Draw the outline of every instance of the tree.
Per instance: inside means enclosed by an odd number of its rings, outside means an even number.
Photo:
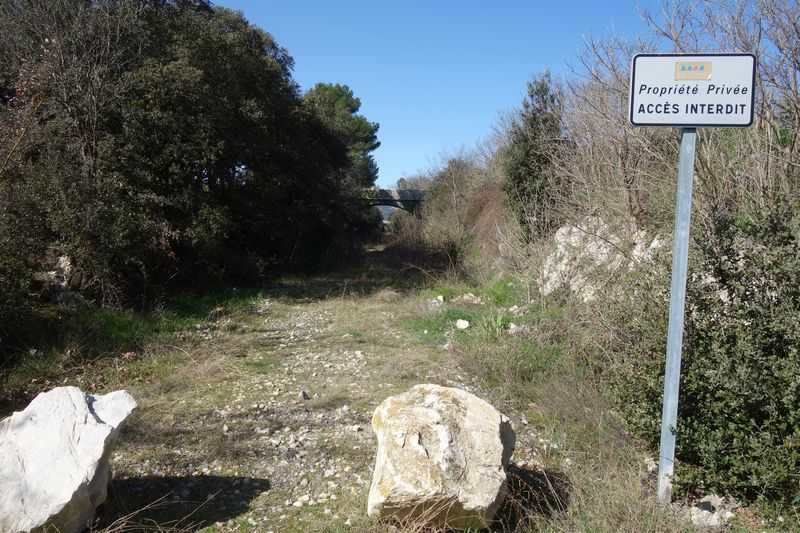
[[[362,188],[372,186],[377,178],[378,168],[371,153],[381,145],[377,138],[378,124],[370,122],[358,112],[361,106],[360,100],[354,96],[353,92],[347,85],[318,83],[304,95],[305,102],[328,128],[340,139],[347,148],[350,165],[347,175],[352,185]]]
[[[505,189],[510,203],[527,235],[549,232],[557,222],[555,214],[557,191],[554,185],[553,157],[557,148],[562,141],[561,122],[563,107],[561,88],[552,81],[548,71],[527,84],[527,94],[523,102],[521,111],[511,125],[509,142],[504,153]]]
[[[166,289],[206,282],[253,279],[269,268],[314,266],[353,244],[352,232],[370,223],[354,203],[355,192],[373,183],[377,170],[370,152],[378,146],[376,125],[356,114],[361,104],[345,86],[322,86],[306,103],[292,77],[293,59],[268,33],[249,24],[241,14],[197,0],[143,1],[10,0],[0,3],[0,152],[0,292],[28,297],[32,271],[45,270],[44,253],[70,256],[76,269],[82,272],[84,294],[100,304],[148,306]]]

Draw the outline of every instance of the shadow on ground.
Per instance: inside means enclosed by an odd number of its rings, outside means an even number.
[[[33,314],[25,330],[13,344],[5,340],[0,346],[0,418],[25,407],[38,393],[67,382],[65,378],[72,378],[70,385],[83,373],[92,374],[95,363],[128,352],[141,352],[154,337],[187,330],[210,319],[221,309],[240,307],[259,295],[302,302],[310,302],[339,297],[358,297],[381,293],[390,299],[401,293],[423,288],[447,270],[457,270],[457,264],[445,253],[400,245],[374,245],[366,248],[361,256],[348,266],[322,272],[289,275],[277,273],[267,284],[246,287],[208,288],[170,295],[162,313],[141,313],[103,309],[89,306],[75,310],[67,310],[51,304],[43,305]],[[71,351],[73,355],[67,360],[61,356]],[[6,378],[12,374],[17,374],[13,382]]]
[[[493,525],[489,528],[480,530],[481,533],[525,533],[536,530],[536,519],[553,517],[566,512],[570,501],[570,482],[564,473],[545,470],[529,470],[513,464],[507,468],[508,493],[503,503],[496,513]],[[438,527],[428,527],[412,521],[407,527],[397,523],[383,522],[377,526],[363,531],[363,533],[399,533],[403,531],[413,531],[419,533],[460,533],[464,530],[449,529],[443,530]]]
[[[509,494],[498,511],[496,520],[497,526],[492,529],[499,532],[511,532],[523,530],[529,522],[539,517],[549,517],[566,512],[570,501],[570,481],[564,473],[545,470],[530,470],[511,464],[507,470]]]
[[[322,300],[333,297],[354,296],[365,296],[387,289],[403,292],[418,289],[433,281],[444,272],[459,268],[446,253],[436,253],[425,250],[396,245],[368,247],[358,263],[348,267],[329,272],[304,275],[300,277],[282,276],[265,288],[270,295],[304,301]]]
[[[226,522],[244,513],[250,508],[251,502],[270,489],[269,480],[245,477],[197,476],[151,476],[114,479],[111,485],[108,499],[99,512],[99,527],[117,530],[124,526],[124,530],[195,531],[218,522]]]

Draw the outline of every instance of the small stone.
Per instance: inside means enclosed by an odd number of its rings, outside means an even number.
[[[462,319],[458,319],[455,324],[457,329],[462,330],[464,330],[470,327],[470,325],[469,321]]]
[[[716,511],[720,509],[723,505],[723,498],[715,494],[707,495],[700,500],[698,507],[706,509],[712,511]]]
[[[442,295],[438,295],[437,297],[433,299],[428,302],[430,306],[435,308],[440,307],[442,306],[444,302],[444,298]]]
[[[693,524],[700,527],[718,527],[720,524],[720,518],[718,514],[695,507],[691,507],[689,510],[689,518],[692,523]]]
[[[520,326],[512,322],[512,323],[509,324],[507,331],[510,335],[516,335],[522,333],[523,333],[528,329],[524,326]]]

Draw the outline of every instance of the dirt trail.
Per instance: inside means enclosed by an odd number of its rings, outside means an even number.
[[[114,504],[110,516],[120,517],[162,497],[157,506],[137,514],[136,520],[192,530],[208,526],[210,530],[267,531],[344,531],[368,525],[365,511],[375,445],[369,419],[378,402],[417,383],[432,382],[475,390],[478,382],[461,371],[456,354],[442,346],[424,342],[403,324],[429,310],[430,303],[417,291],[421,273],[379,263],[374,256],[366,268],[356,274],[282,282],[239,311],[215,310],[209,322],[192,333],[192,347],[153,375],[151,381],[135,390],[142,406],[115,454]]]

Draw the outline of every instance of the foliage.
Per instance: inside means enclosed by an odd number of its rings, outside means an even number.
[[[562,141],[561,118],[563,106],[561,88],[552,80],[548,71],[527,84],[527,94],[522,104],[522,109],[511,125],[508,142],[504,156],[505,162],[504,167],[506,179],[505,190],[514,211],[523,227],[530,233],[548,233],[559,221],[553,216],[558,190],[554,183],[553,158],[556,152],[555,147]]]
[[[348,176],[354,187],[371,187],[377,178],[377,166],[371,153],[381,145],[377,138],[378,124],[369,122],[365,117],[357,114],[361,106],[361,102],[347,85],[318,83],[304,95],[305,104],[311,108],[324,124],[342,140],[347,148],[350,165]]]
[[[712,235],[700,240],[701,253],[689,284],[679,409],[677,482],[684,490],[728,493],[750,500],[761,497],[789,502],[800,497],[796,474],[800,466],[800,388],[796,379],[800,372],[800,222],[795,210],[776,208],[759,217],[719,218]],[[613,380],[619,401],[633,428],[656,445],[661,413],[665,327],[663,313],[665,302],[663,290],[660,297],[642,299],[642,320],[625,320],[628,331],[619,344]],[[626,305],[628,318],[635,313]],[[636,290],[647,289],[643,283]]]
[[[48,258],[66,254],[80,273],[77,290],[102,305],[151,307],[168,291],[193,284],[253,280],[276,268],[308,268],[345,257],[360,236],[372,232],[378,221],[360,204],[361,189],[372,185],[378,171],[370,153],[378,147],[377,125],[356,114],[360,103],[348,87],[320,84],[303,98],[292,76],[293,60],[270,34],[249,24],[240,14],[202,2],[168,1],[151,2],[14,0],[0,4],[0,139],[0,245],[0,289],[4,293],[0,324],[31,302],[29,287],[35,272],[49,269]]]

